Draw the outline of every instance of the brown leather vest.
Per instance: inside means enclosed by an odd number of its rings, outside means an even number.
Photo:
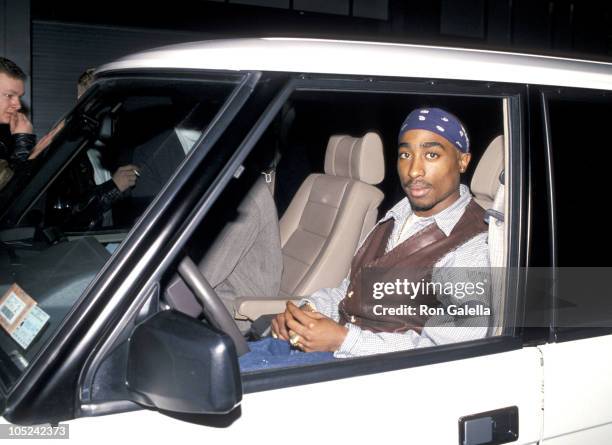
[[[422,304],[430,308],[439,307],[439,302],[435,293],[429,288],[427,292],[419,291],[407,296],[405,287],[399,287],[399,292],[386,293],[381,297],[378,291],[375,298],[374,283],[395,283],[397,279],[402,282],[423,283],[431,282],[432,269],[437,262],[447,254],[477,235],[488,230],[484,220],[484,210],[471,199],[462,216],[447,237],[435,223],[428,225],[385,254],[385,249],[388,239],[392,232],[394,223],[393,219],[383,222],[375,228],[354,256],[351,264],[350,281],[346,296],[339,304],[340,321],[343,325],[350,322],[364,329],[376,332],[404,332],[411,329],[420,333],[429,316],[421,314],[420,308]],[[413,313],[404,313],[400,310],[394,314],[382,313],[383,308],[402,308],[408,311],[408,307],[413,307]]]

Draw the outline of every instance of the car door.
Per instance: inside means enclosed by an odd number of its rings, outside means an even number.
[[[599,146],[600,132],[612,119],[612,102],[607,91],[566,89],[542,89],[540,99],[545,120],[546,148],[551,159],[551,194],[553,206],[555,260],[555,297],[553,305],[553,342],[541,346],[544,364],[545,387],[544,424],[544,444],[584,443],[601,444],[608,443],[612,434],[612,383],[609,377],[612,372],[612,308],[608,281],[610,275],[609,236],[608,231],[597,225],[592,237],[583,236],[595,219],[582,216],[606,205],[606,191],[609,186],[606,170],[612,160],[609,149],[596,150],[598,162],[590,163],[586,148]],[[589,185],[587,194],[577,186],[577,177],[569,166],[584,166],[584,183]]]
[[[527,250],[541,246],[546,240],[536,238],[527,243],[529,181],[526,176],[527,157],[524,115],[519,98],[523,89],[502,86],[498,98],[507,97],[505,113],[511,150],[509,226],[514,228],[510,238],[509,264],[518,270],[510,285],[513,300],[510,330],[505,335],[468,342],[352,359],[344,362],[286,370],[273,370],[243,375],[241,385],[244,396],[240,406],[227,414],[199,416],[165,411],[168,417],[152,411],[138,409],[145,405],[155,410],[155,404],[139,399],[140,406],[121,393],[103,400],[96,400],[96,390],[112,395],[113,385],[122,380],[98,381],[122,368],[120,345],[128,345],[131,332],[166,309],[159,300],[163,275],[176,271],[179,255],[196,226],[224,187],[240,170],[241,163],[294,89],[312,87],[307,80],[289,80],[272,76],[261,92],[256,90],[229,128],[219,139],[219,147],[236,147],[235,155],[218,162],[217,179],[204,185],[195,178],[195,166],[184,182],[192,181],[191,193],[168,201],[175,215],[150,234],[148,247],[131,256],[130,269],[117,263],[115,268],[104,271],[116,273],[114,293],[110,292],[106,313],[100,312],[98,318],[116,314],[107,320],[106,329],[95,332],[101,339],[92,338],[96,325],[81,331],[88,346],[67,348],[66,364],[78,370],[78,374],[57,370],[57,376],[39,377],[36,387],[64,388],[65,398],[57,403],[77,405],[71,416],[81,418],[70,424],[86,427],[87,435],[110,439],[145,433],[172,440],[181,431],[208,438],[274,440],[274,434],[290,434],[291,440],[300,443],[313,441],[301,428],[323,431],[325,436],[357,440],[405,437],[408,441],[420,443],[454,443],[464,436],[461,443],[536,443],[541,436],[543,372],[540,349],[525,343],[521,325],[524,314],[521,306],[532,296],[526,291],[526,273],[518,268],[527,262]],[[370,86],[373,82],[350,79],[361,88],[381,88],[387,96],[393,83]],[[50,418],[42,410],[42,397],[28,406],[42,419]],[[353,92],[355,85],[348,82],[344,88]],[[473,93],[477,86],[470,85],[465,89]],[[124,289],[124,302],[116,293]],[[23,401],[19,415],[25,416]],[[160,198],[153,206],[163,205]]]
[[[372,362],[373,374],[247,393],[241,404],[239,417],[215,422],[220,428],[211,427],[212,421],[198,423],[197,417],[192,417],[192,424],[145,410],[100,417],[83,418],[71,423],[71,438],[102,437],[106,440],[131,440],[143,435],[165,441],[180,435],[185,437],[229,441],[248,439],[256,443],[266,443],[272,440],[289,440],[293,443],[306,444],[314,441],[334,439],[362,443],[372,441],[404,439],[409,442],[426,444],[455,443],[459,442],[459,420],[464,417],[510,407],[518,407],[519,440],[510,438],[505,442],[538,443],[542,424],[542,386],[543,372],[540,353],[535,346],[519,349],[383,372]],[[443,356],[452,352],[440,351]],[[311,370],[315,375],[321,371]]]
[[[156,436],[169,438],[180,431],[204,436],[210,439],[238,440],[247,436],[260,442],[289,436],[292,442],[307,443],[320,437],[362,441],[404,437],[414,443],[471,443],[539,442],[542,430],[543,376],[542,356],[537,344],[546,340],[539,333],[526,335],[531,343],[523,343],[522,321],[512,321],[514,334],[469,342],[353,359],[338,363],[317,365],[299,369],[281,369],[242,375],[243,399],[239,408],[215,420],[194,416],[188,417],[191,422],[207,425],[224,425],[222,430],[211,428],[201,429],[143,411],[112,415],[108,421],[123,424],[148,424],[147,431]],[[520,109],[517,101],[508,100],[506,116],[515,116],[508,134],[516,151],[512,158],[517,160],[521,151],[521,127],[525,128]],[[519,195],[527,190],[528,182],[514,166],[516,175],[513,219],[528,225],[527,212],[520,212]],[[107,422],[105,418],[80,419],[88,430],[101,430]],[[544,231],[532,240],[529,248],[536,250],[547,244],[548,232]],[[521,290],[526,277],[525,270],[516,268],[517,273],[515,286]],[[519,295],[522,303],[542,296],[523,289]],[[296,83],[278,97],[283,99],[300,86]],[[513,249],[515,264],[520,264],[517,251]],[[356,82],[346,87],[355,91]],[[316,89],[323,89],[324,83],[319,82]],[[538,216],[547,218],[543,210]],[[519,309],[517,317],[525,317]]]

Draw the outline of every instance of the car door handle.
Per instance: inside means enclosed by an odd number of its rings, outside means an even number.
[[[459,418],[459,445],[493,445],[509,443],[517,440],[519,435],[518,424],[518,406],[513,406],[495,410],[466,416]]]

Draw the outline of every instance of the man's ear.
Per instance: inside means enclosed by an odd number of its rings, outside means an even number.
[[[459,167],[460,173],[464,173],[466,171],[471,159],[471,153],[466,153],[460,152],[458,161],[459,163]]]

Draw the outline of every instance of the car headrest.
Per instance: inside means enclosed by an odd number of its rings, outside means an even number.
[[[326,174],[331,175],[346,177],[364,182],[373,185],[379,184],[384,178],[385,171],[382,140],[378,134],[374,132],[368,132],[362,138],[357,138],[346,135],[332,135],[329,140],[326,151],[324,170]]]
[[[471,190],[475,197],[475,201],[482,207],[486,209],[491,208],[493,202],[500,183],[501,172],[504,168],[504,140],[503,135],[497,135],[490,143],[479,161],[471,181]]]

